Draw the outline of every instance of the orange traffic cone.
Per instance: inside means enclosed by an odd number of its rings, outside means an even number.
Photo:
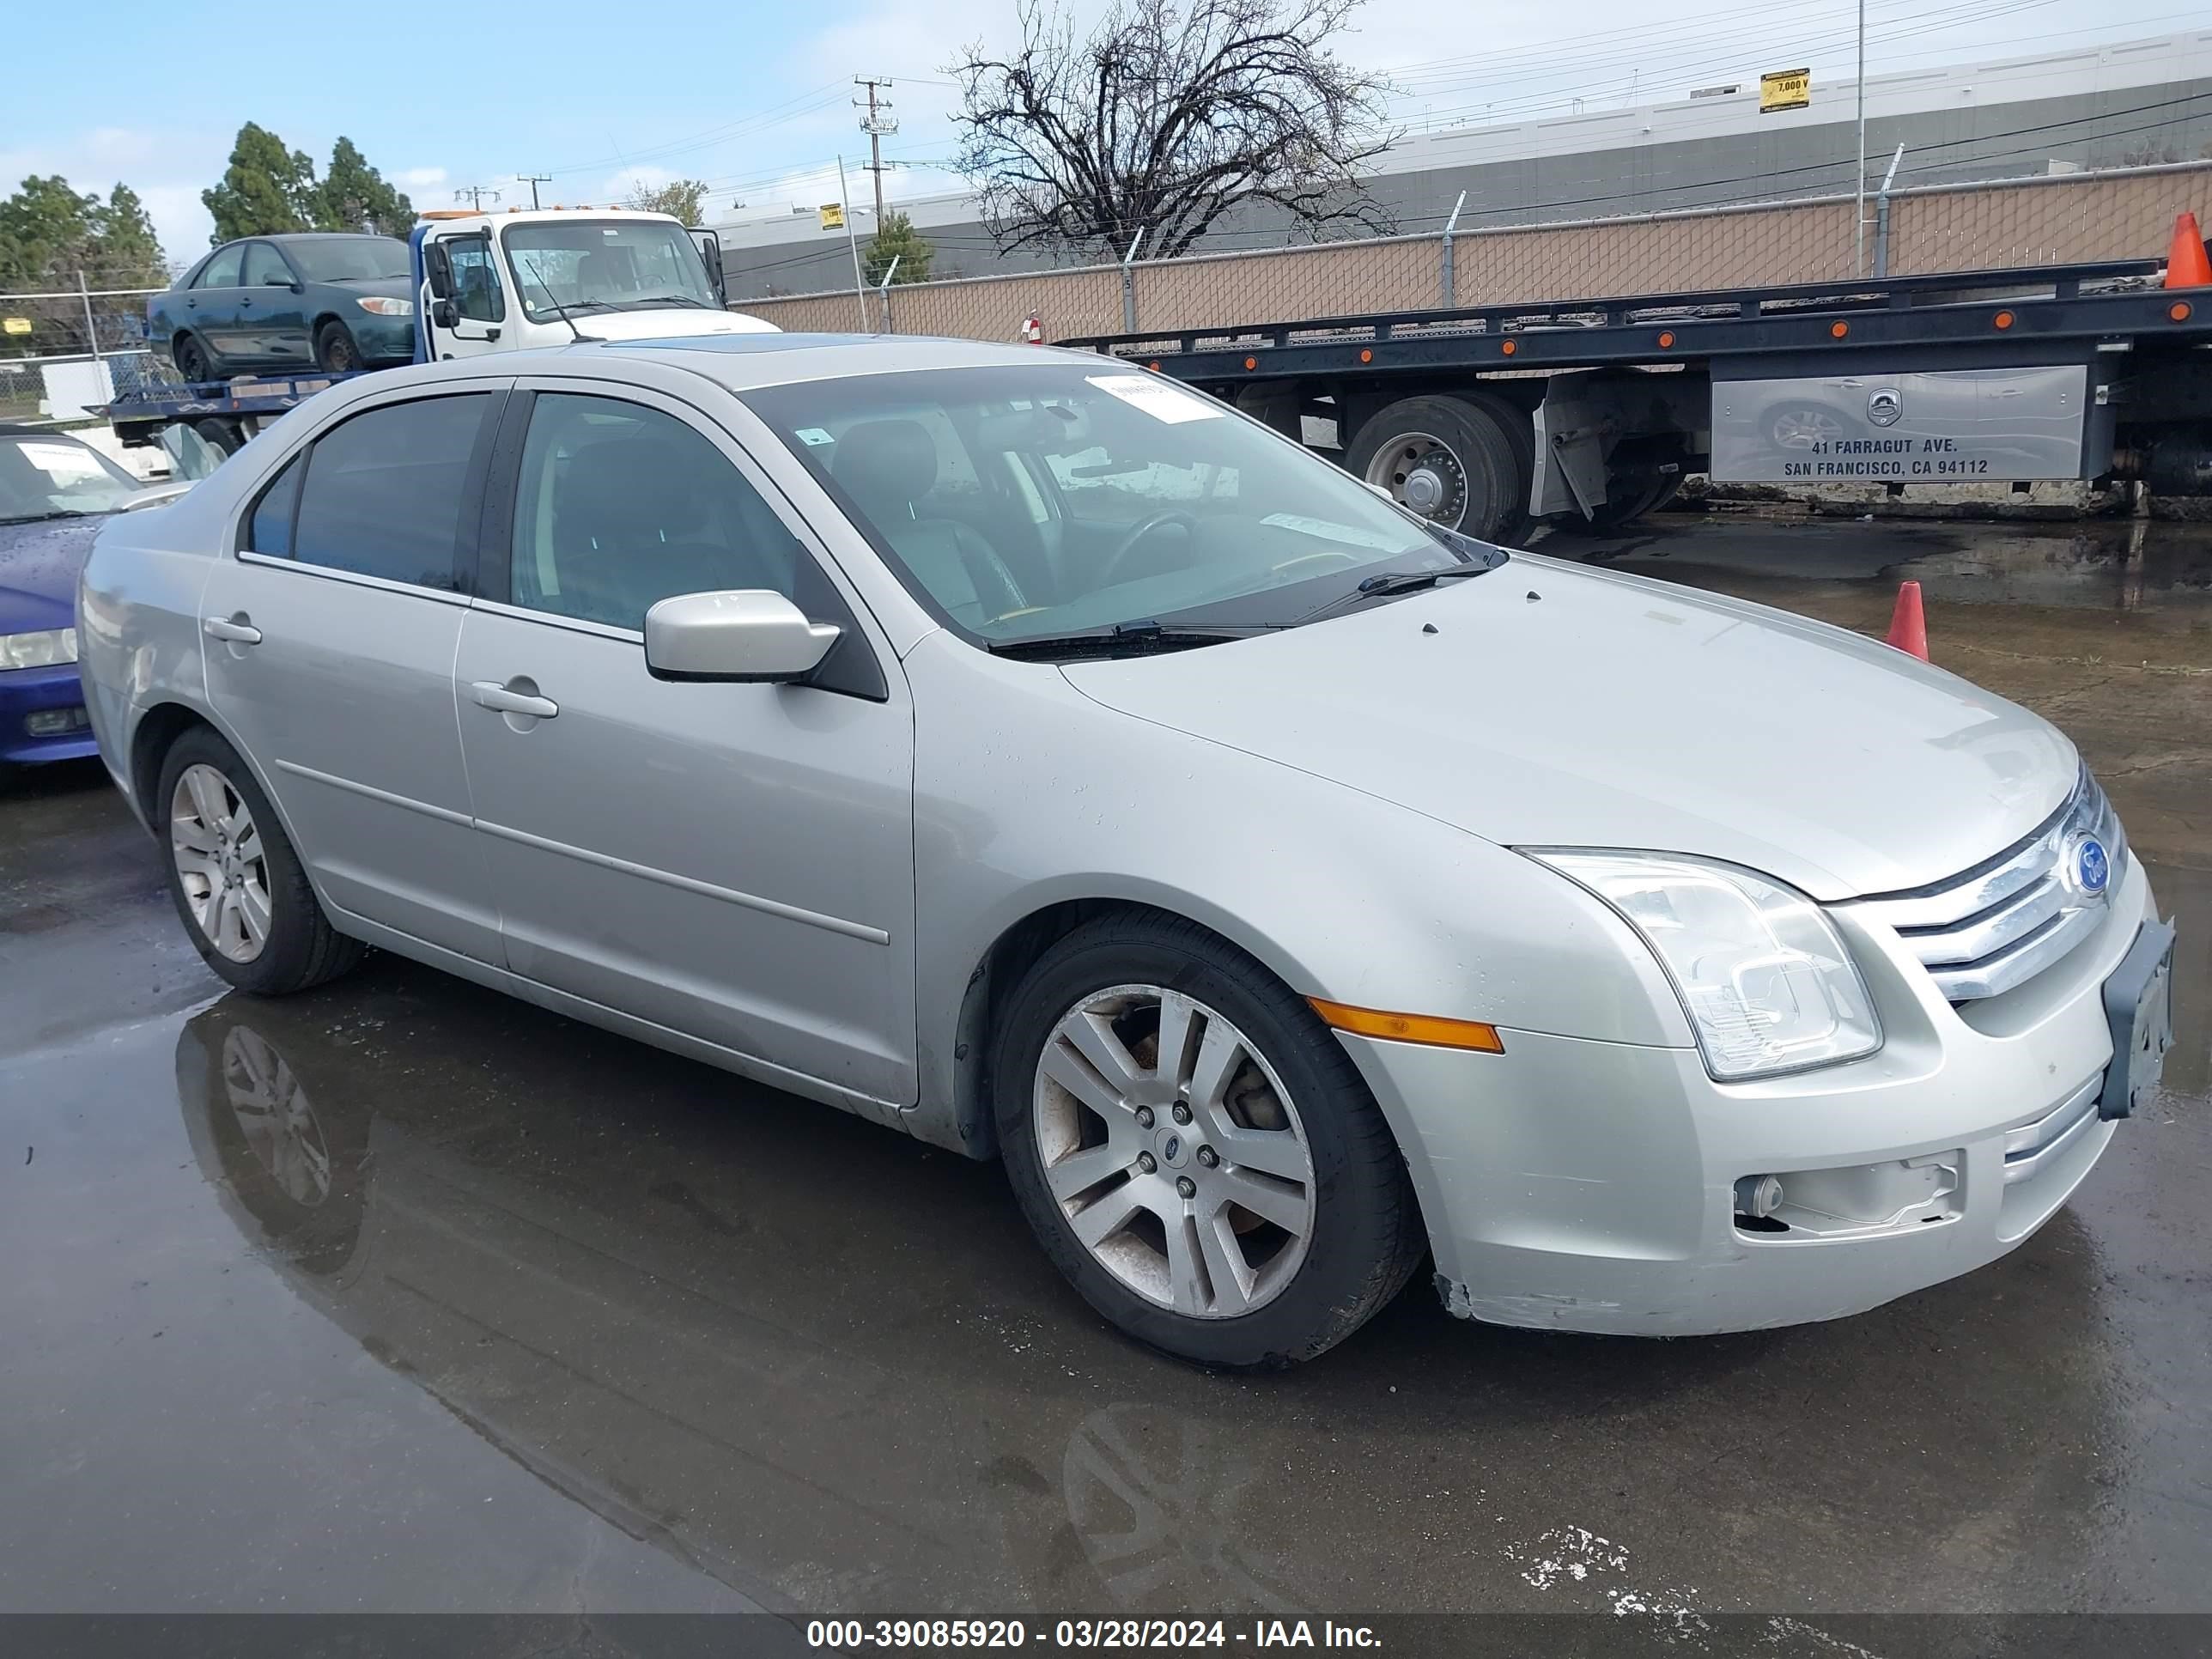
[[[1924,662],[1929,661],[1920,584],[1913,580],[1901,582],[1886,642]]]
[[[2185,211],[2178,215],[2172,238],[2163,287],[2168,289],[2212,285],[2212,261],[2208,261],[2206,245],[2194,212]]]

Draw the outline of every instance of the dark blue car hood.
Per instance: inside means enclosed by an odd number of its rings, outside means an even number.
[[[99,514],[24,523],[0,524],[0,635],[73,626],[76,586],[97,532],[112,514]]]

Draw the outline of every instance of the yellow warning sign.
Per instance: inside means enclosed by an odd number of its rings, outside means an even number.
[[[845,211],[842,204],[834,203],[822,205],[819,209],[820,228],[823,230],[833,230],[845,228]]]
[[[9,336],[21,336],[32,333],[33,326],[31,319],[22,317],[10,316],[0,319],[0,331]]]
[[[1807,68],[1765,73],[1761,75],[1759,112],[1765,113],[1809,107],[1810,70]]]

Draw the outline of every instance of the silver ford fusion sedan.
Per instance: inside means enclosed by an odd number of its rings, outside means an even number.
[[[1516,1326],[1680,1335],[1847,1316],[1996,1259],[2054,1213],[2156,1077],[2169,1034],[2170,934],[2107,801],[2064,737],[2039,717],[1875,642],[1759,606],[1477,544],[1428,525],[1225,405],[1112,360],[1029,348],[785,335],[577,346],[364,376],[295,410],[177,505],[114,520],[87,565],[78,603],[87,697],[105,762],[161,846],[180,919],[216,972],[256,994],[297,992],[384,948],[1005,1167],[1045,1250],[1099,1313],[1147,1343],[1217,1364],[1280,1364],[1317,1354],[1358,1327],[1425,1261],[1453,1313]]]

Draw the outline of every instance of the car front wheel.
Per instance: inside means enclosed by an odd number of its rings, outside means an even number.
[[[1242,952],[1195,925],[1158,913],[1133,911],[1088,922],[1049,950],[1016,988],[1000,1025],[994,1074],[998,1122],[1012,1185],[1047,1252],[1093,1308],[1140,1340],[1194,1361],[1232,1366],[1282,1365],[1314,1357],[1348,1335],[1399,1291],[1424,1251],[1420,1220],[1396,1144],[1348,1056],[1308,1005]]]
[[[169,890],[191,940],[210,968],[233,986],[261,995],[280,995],[307,988],[343,973],[359,962],[365,947],[332,928],[270,802],[234,750],[215,732],[200,726],[181,735],[165,757],[154,805],[157,832],[168,852]]]

